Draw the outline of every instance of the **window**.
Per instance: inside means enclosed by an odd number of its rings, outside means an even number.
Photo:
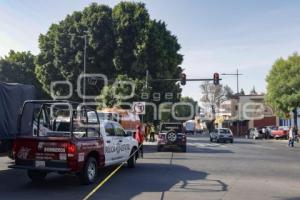
[[[114,136],[115,134],[114,128],[112,124],[110,123],[106,123],[104,129],[105,127],[105,131],[107,135],[108,136]]]
[[[125,132],[122,127],[118,124],[114,124],[115,131],[115,135],[118,136],[125,136]]]

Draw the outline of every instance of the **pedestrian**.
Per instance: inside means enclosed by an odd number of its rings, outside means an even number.
[[[294,128],[290,128],[289,133],[289,137],[288,146],[290,147],[294,147],[294,144],[295,132]]]
[[[150,128],[150,141],[153,142],[155,141],[155,136],[154,138],[155,134],[155,127],[153,123]]]
[[[150,134],[150,128],[151,128],[149,123],[147,123],[145,129],[145,141],[147,142],[148,141],[148,137]]]
[[[266,128],[264,126],[262,129],[262,133],[264,138],[267,139],[267,137]]]
[[[143,157],[143,145],[144,137],[141,131],[141,129],[140,125],[138,125],[136,126],[136,130],[135,139],[137,140],[139,147],[139,151],[142,159]]]
[[[294,126],[294,142],[297,141],[295,142],[299,143],[298,133],[298,129],[297,126]]]

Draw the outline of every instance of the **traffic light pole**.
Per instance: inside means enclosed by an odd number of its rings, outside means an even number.
[[[220,75],[227,75],[236,76],[237,84],[237,96],[239,96],[239,76],[244,74],[239,74],[238,68],[236,72],[236,73],[229,74],[227,73],[223,73]],[[239,117],[240,119],[239,115],[240,117],[239,112],[240,112],[239,109],[239,105],[237,105],[237,118],[236,127],[238,136],[240,135],[239,132],[240,131],[239,128],[240,130]],[[237,98],[237,104],[239,104],[239,98]]]
[[[180,81],[180,79],[152,79],[151,81],[153,82],[164,81]],[[215,79],[186,79],[186,81],[212,81]],[[221,80],[223,79],[218,79]]]

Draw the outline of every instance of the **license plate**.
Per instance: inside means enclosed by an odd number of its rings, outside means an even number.
[[[35,161],[35,167],[45,167],[45,161]]]

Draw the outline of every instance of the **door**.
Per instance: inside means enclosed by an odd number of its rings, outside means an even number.
[[[104,128],[103,126],[105,137],[103,138],[104,140],[104,144],[105,162],[105,166],[110,165],[115,163],[115,150],[116,152],[115,143],[116,143],[115,140],[114,135],[115,137],[115,131],[112,123],[108,122],[104,123]]]
[[[130,146],[130,137],[126,137],[126,134],[124,130],[120,124],[118,123],[114,123],[115,137],[117,144],[117,151],[118,159],[121,161],[126,161],[129,157],[131,149]]]

